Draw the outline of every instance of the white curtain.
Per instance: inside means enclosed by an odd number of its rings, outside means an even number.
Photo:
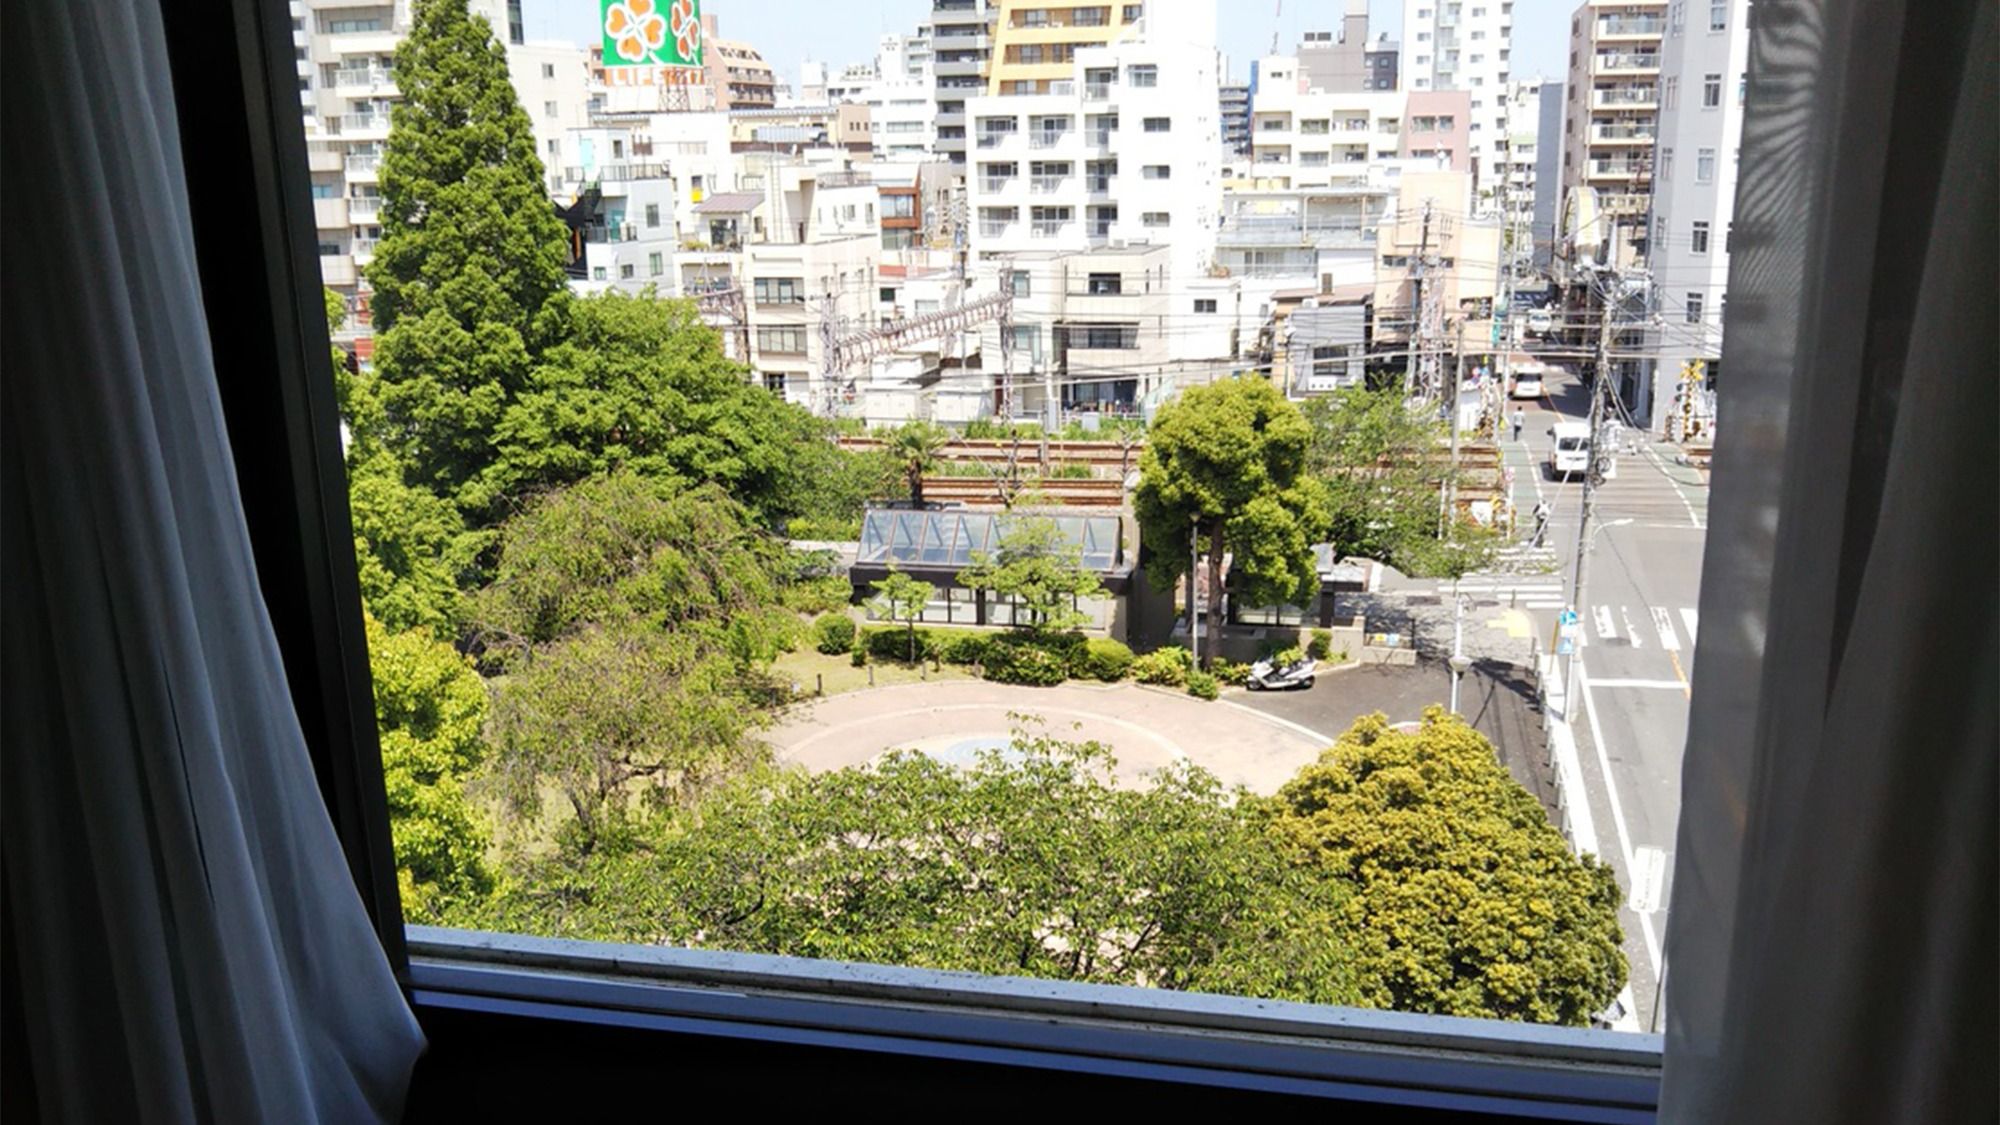
[[[1752,5],[1751,94],[1737,199],[1712,503],[1668,939],[1662,1120],[1671,1123],[1993,1121],[1995,1116],[1996,844],[1997,602],[1995,256],[1995,41],[1992,3],[1762,0]]]
[[[421,1039],[355,889],[315,781],[253,565],[212,369],[159,12],[146,0],[12,4],[6,26],[4,297],[4,618],[4,883],[27,1042],[37,1101],[46,1119],[70,1121],[349,1122],[396,1118]]]

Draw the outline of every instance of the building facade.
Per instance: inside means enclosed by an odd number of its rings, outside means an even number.
[[[1660,108],[1651,212],[1651,260],[1655,313],[1645,350],[1658,358],[1631,408],[1660,433],[1673,433],[1699,405],[1681,393],[1681,373],[1698,360],[1703,366],[1704,383],[1713,383],[1720,356],[1737,170],[1747,80],[1748,0],[1714,0],[1693,5],[1673,4],[1661,54],[1662,87],[1672,81],[1678,95]]]
[[[990,0],[932,0],[931,23],[931,45],[935,111],[935,151],[958,166],[967,163],[966,98],[985,93],[987,64],[991,53],[993,24],[998,6]]]
[[[1557,236],[1558,199],[1561,191],[1563,147],[1562,137],[1566,86],[1562,82],[1541,81],[1536,111],[1537,115],[1534,192],[1530,229],[1532,243],[1531,264],[1535,269],[1545,271],[1550,263]]]
[[[1308,88],[1334,93],[1393,90],[1397,88],[1398,70],[1393,49],[1385,41],[1379,45],[1369,43],[1368,0],[1347,0],[1339,31],[1320,30],[1303,32],[1296,56],[1301,76]]]
[[[1654,144],[1659,110],[1681,93],[1662,81],[1660,46],[1666,27],[1667,3],[1633,3],[1626,0],[1587,0],[1572,15],[1563,141],[1564,165],[1559,205],[1566,238],[1571,242],[1575,261],[1590,260],[1623,268],[1635,267],[1646,259]]]
[[[1142,18],[1145,4],[1102,3],[1098,0],[1001,0],[997,10],[986,86],[988,95],[1047,94],[1053,83],[1069,81],[1077,51],[1100,46],[1128,36]],[[1175,5],[1181,0],[1155,0]]]
[[[1365,184],[1385,165],[1406,156],[1406,96],[1391,91],[1328,91],[1311,86],[1296,57],[1274,56],[1258,60],[1259,81],[1252,108],[1250,178],[1261,188],[1299,188]],[[1463,111],[1450,127],[1463,138]],[[1455,147],[1456,158],[1462,163],[1464,156],[1462,140]]]
[[[1491,188],[1504,174],[1501,150],[1503,103],[1511,73],[1512,3],[1507,0],[1405,0],[1403,16],[1401,83],[1410,92],[1460,90],[1470,95],[1470,118],[1467,127],[1477,199],[1491,198]]]
[[[1223,152],[1230,157],[1248,156],[1250,150],[1250,115],[1251,99],[1250,88],[1248,84],[1224,83],[1218,87],[1219,128]]]

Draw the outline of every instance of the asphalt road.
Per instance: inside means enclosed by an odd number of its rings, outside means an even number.
[[[1706,523],[1707,486],[1698,473],[1671,462],[1671,452],[1647,446],[1651,453],[1619,455],[1616,475],[1597,489],[1586,586],[1578,606],[1583,642],[1575,662],[1579,704],[1571,718],[1600,849],[1616,869],[1628,895],[1624,917],[1633,996],[1642,1028],[1652,1026],[1655,989],[1659,977],[1678,814],[1681,762],[1687,731],[1689,684],[1699,623],[1697,608]],[[1560,481],[1547,476],[1548,427],[1557,421],[1587,419],[1588,389],[1567,372],[1551,372],[1544,399],[1526,407],[1522,439],[1505,447],[1519,512],[1532,512],[1537,499],[1547,500],[1553,512],[1547,543],[1553,550],[1553,573],[1487,578],[1485,596],[1513,597],[1533,618],[1544,652],[1552,644],[1561,607],[1571,602],[1582,495],[1582,480]]]

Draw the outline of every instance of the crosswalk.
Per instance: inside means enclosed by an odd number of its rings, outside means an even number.
[[[1589,626],[1578,630],[1579,643],[1586,647],[1593,643],[1618,644],[1637,649],[1656,646],[1666,652],[1676,653],[1693,650],[1696,641],[1699,611],[1692,607],[1679,607],[1674,610],[1664,607],[1597,604],[1589,607],[1588,613],[1583,615]]]

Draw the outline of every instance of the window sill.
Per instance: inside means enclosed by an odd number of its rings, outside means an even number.
[[[631,946],[409,926],[410,983],[415,1006],[726,1038],[842,1048],[1351,1100],[1417,1108],[1526,1114],[1564,1121],[1652,1121],[1658,1091],[1661,1039],[1656,1036],[1365,1010],[1146,989],[652,946]]]

